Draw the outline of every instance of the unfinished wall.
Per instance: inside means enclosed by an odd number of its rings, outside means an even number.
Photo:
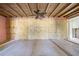
[[[11,24],[12,30],[12,39],[48,39],[55,38],[55,20],[52,19],[54,18],[46,18],[42,19],[42,20],[29,17],[26,18],[26,17],[21,18],[19,17],[15,18],[12,18],[12,22],[11,20],[12,26]]]
[[[56,24],[56,35],[57,39],[67,39],[67,19],[65,18],[55,18]]]
[[[67,38],[67,28],[66,24],[67,26],[66,22],[67,24],[66,19],[58,18],[45,18],[41,20],[40,19],[36,19],[31,17],[17,17],[15,18],[11,18],[12,22],[11,20],[11,31],[12,35],[11,38],[14,39],[62,39],[60,38],[65,39]]]
[[[7,36],[5,35],[7,34],[6,27],[6,18],[5,18],[1,16],[0,17],[0,44],[6,41]]]

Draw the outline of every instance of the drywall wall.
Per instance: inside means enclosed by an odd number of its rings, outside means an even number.
[[[4,42],[5,41],[6,41],[7,36],[6,35],[7,31],[6,30],[6,18],[2,16],[0,16],[0,44]]]
[[[41,19],[36,19],[32,17],[14,17],[16,18],[11,18],[11,34],[12,32],[11,38],[14,39],[62,39],[60,38],[65,39],[67,38],[67,25],[66,27],[67,24],[66,19],[62,18],[48,18],[48,17]]]

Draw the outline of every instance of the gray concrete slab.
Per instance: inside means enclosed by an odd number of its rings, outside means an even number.
[[[68,55],[66,54],[61,50],[53,43],[49,40],[16,40],[10,43],[8,43],[8,47],[7,47],[4,49],[0,51],[0,55],[3,56],[55,56]]]
[[[51,40],[54,42],[63,49],[69,54],[73,56],[79,56],[79,44],[75,44],[66,40],[60,39],[62,40],[56,39]]]

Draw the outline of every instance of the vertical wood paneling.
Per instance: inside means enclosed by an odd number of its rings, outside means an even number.
[[[6,18],[5,18],[1,16],[0,17],[0,44],[4,43],[6,41],[7,37],[7,32],[6,29],[7,31],[6,24],[6,20],[7,22]]]

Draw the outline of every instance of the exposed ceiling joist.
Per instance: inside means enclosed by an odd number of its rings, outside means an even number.
[[[39,8],[38,3],[36,3],[36,10],[40,9]]]
[[[15,16],[21,16],[16,12],[17,11],[13,9],[15,8],[13,8],[8,4],[7,3],[5,7],[7,8],[5,9],[9,9]]]
[[[36,5],[35,3],[31,3],[31,5],[29,2],[29,6],[31,10],[33,16],[34,15],[35,15],[34,11],[37,10]]]
[[[28,16],[27,15],[24,10],[24,8],[22,8],[20,4],[17,4],[17,5],[21,11],[24,16]]]
[[[74,15],[76,11],[78,14],[79,9],[79,5],[78,7],[79,3],[3,3],[1,4],[0,5],[0,15],[3,14],[1,15],[12,17],[22,17],[20,16],[24,17],[31,16],[35,16],[37,15],[33,12],[36,11],[38,8],[41,12],[42,11],[46,12],[45,16],[46,16],[50,17],[48,16],[55,17],[69,17]]]
[[[71,13],[77,11],[75,10],[79,10],[79,6],[76,7],[64,14],[61,16],[65,16]]]
[[[71,4],[59,13],[57,16],[60,16],[72,8],[78,4],[75,3],[73,3]]]
[[[79,16],[79,13],[77,13],[71,16],[66,17],[69,19],[74,17]]]
[[[26,15],[22,10],[18,4],[14,4],[16,8],[16,11],[22,16],[26,16]]]
[[[45,3],[38,3],[38,9],[44,11],[46,10],[47,4],[48,3],[43,4]]]
[[[55,9],[58,5],[58,3],[50,3],[50,5],[49,3],[46,11],[47,12],[47,16],[50,16],[51,14]]]
[[[28,11],[28,15],[33,15],[31,8],[29,4],[25,4],[27,7]]]
[[[0,12],[0,16],[1,15],[5,17],[9,17],[9,15],[5,13],[4,15],[4,12]]]
[[[20,15],[16,13],[18,12],[14,11],[13,7],[12,9],[9,5],[7,5],[3,8],[5,8],[11,12],[14,16],[20,16]]]
[[[10,9],[7,5],[3,4],[1,6],[0,4],[0,8],[2,8],[4,12],[6,9],[7,12],[12,14],[14,16],[17,14],[12,13],[11,7]]]
[[[3,14],[8,14],[5,16],[9,15],[7,16],[14,16],[6,10],[1,8],[0,11],[1,12],[3,12]]]
[[[49,5],[49,3],[48,3],[45,9],[45,11],[46,11]]]
[[[71,17],[72,17],[77,14],[79,14],[79,11],[76,11],[64,17],[68,17],[66,18]]]
[[[60,10],[63,9],[64,6],[65,8],[66,2],[65,4],[63,3],[62,3],[57,6],[57,7],[50,16],[55,16],[58,12],[62,11]]]
[[[30,8],[29,4],[21,3],[18,4],[22,10],[26,15],[27,16],[33,15],[32,14],[32,12]]]
[[[23,13],[22,15],[21,11],[15,3],[9,4],[9,5],[12,9],[13,7],[14,12],[15,10],[16,12],[19,16],[23,16]]]

